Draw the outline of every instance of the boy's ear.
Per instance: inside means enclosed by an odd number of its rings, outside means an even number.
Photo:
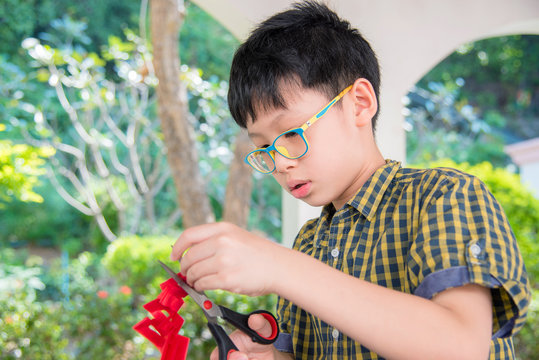
[[[371,83],[366,78],[359,78],[354,83],[350,92],[353,98],[355,123],[358,126],[363,126],[371,123],[372,119],[376,113],[378,108],[378,105],[375,92]]]

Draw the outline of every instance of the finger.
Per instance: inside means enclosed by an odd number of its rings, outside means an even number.
[[[181,257],[180,262],[181,272],[185,275],[189,270],[191,266],[199,262],[209,258],[215,255],[216,249],[214,246],[212,246],[210,241],[205,241],[205,242],[197,244],[193,246]]]
[[[193,245],[200,242],[205,240],[222,230],[223,226],[219,223],[214,223],[210,224],[207,224],[195,226],[185,230],[179,237],[176,241],[173,247],[170,257],[171,260],[175,261],[180,259],[185,251]]]
[[[262,336],[267,337],[271,336],[273,331],[270,322],[260,314],[254,314],[249,317],[248,322],[249,327],[254,330]]]
[[[216,268],[212,259],[206,259],[196,263],[190,267],[184,272],[182,266],[182,272],[186,277],[187,282],[194,288],[198,291],[210,290],[212,289],[207,287],[214,284],[218,284],[218,280],[213,278],[217,276],[218,268]]]
[[[214,349],[210,355],[210,360],[219,360],[218,357],[218,348],[214,348]]]
[[[230,357],[229,355],[228,358],[230,360],[249,360],[248,356],[244,353],[237,351],[233,351],[235,352],[230,353]]]
[[[214,274],[207,274],[195,280],[189,285],[199,292],[203,291],[212,290],[223,290],[231,292],[234,292],[232,288],[228,286],[226,286],[217,274],[213,273]],[[189,284],[189,279],[188,282]]]
[[[273,347],[272,345],[265,345],[253,342],[251,337],[239,330],[234,330],[229,336],[232,341],[238,348],[240,352],[245,353],[252,357],[258,355],[272,351]]]

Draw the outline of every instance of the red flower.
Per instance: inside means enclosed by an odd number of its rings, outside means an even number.
[[[104,290],[101,290],[97,291],[97,296],[102,299],[103,299],[107,298],[109,294],[108,293],[108,292]]]
[[[120,287],[119,291],[123,294],[127,295],[131,295],[132,291],[130,287],[125,285],[124,285]]]

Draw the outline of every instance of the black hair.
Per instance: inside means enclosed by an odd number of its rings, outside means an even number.
[[[366,78],[372,84],[379,104],[380,71],[376,56],[369,44],[361,35],[357,29],[353,29],[348,21],[343,20],[325,5],[314,1],[306,1],[293,4],[291,9],[276,14],[264,21],[254,29],[247,40],[237,49],[231,65],[228,102],[231,113],[238,125],[245,128],[249,117],[255,122],[257,111],[287,107],[282,92],[282,84],[297,85],[304,88],[318,90],[330,99],[359,78]],[[371,121],[374,130],[378,111]]]

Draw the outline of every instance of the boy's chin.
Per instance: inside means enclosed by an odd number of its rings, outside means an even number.
[[[314,199],[308,197],[300,199],[303,202],[313,207],[322,207],[328,204],[328,202],[321,201],[320,199]]]

